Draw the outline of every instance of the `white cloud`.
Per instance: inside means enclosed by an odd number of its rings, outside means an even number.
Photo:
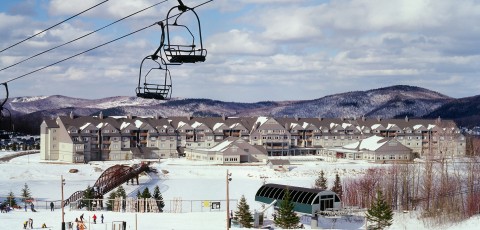
[[[214,35],[207,40],[206,45],[207,43],[208,52],[219,54],[252,55],[267,55],[272,54],[274,50],[274,46],[266,42],[259,38],[252,32],[246,31],[242,31],[235,29],[224,33]]]

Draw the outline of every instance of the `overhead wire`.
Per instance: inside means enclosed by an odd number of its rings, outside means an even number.
[[[4,83],[8,83],[13,81],[27,76],[47,68],[63,62],[83,54],[101,47],[121,39],[134,34],[142,31],[158,24],[162,22],[167,20],[167,17],[166,19],[161,20],[137,30],[134,31],[117,38],[101,44],[92,48],[86,50],[58,61],[53,63],[37,69],[19,76],[12,78],[4,82]],[[187,9],[188,10],[197,8],[206,4],[213,1],[214,0],[210,0],[202,3],[191,8]],[[168,19],[173,18],[183,13],[177,13],[177,14],[170,16]]]
[[[97,4],[85,10],[70,17],[54,25],[35,34],[20,41],[1,50],[0,49],[0,53],[1,53],[24,42],[33,38],[40,34],[41,34],[59,25],[84,13],[92,9],[97,7],[102,4],[110,0],[104,0],[104,1]]]
[[[135,12],[129,15],[115,21],[107,25],[97,29],[91,32],[64,43],[60,45],[51,48],[36,54],[25,59],[8,66],[1,69],[0,70],[1,71],[8,69],[24,62],[31,59],[61,47],[74,42],[104,29],[113,25],[130,17],[149,9],[154,7],[160,4],[164,3],[169,0],[164,0],[162,1],[157,3],[141,10]]]

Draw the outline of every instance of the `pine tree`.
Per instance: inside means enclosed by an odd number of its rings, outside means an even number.
[[[138,198],[142,198],[142,193],[141,195],[140,190],[137,190],[136,198],[137,197]]]
[[[143,191],[141,195],[141,198],[150,198],[152,197],[150,192],[149,191],[148,187],[146,187]]]
[[[83,198],[81,202],[81,206],[83,207],[87,207],[87,210],[91,210],[94,197],[94,192],[92,187],[88,186],[86,190],[84,191]]]
[[[281,201],[276,219],[274,221],[276,225],[282,228],[286,229],[290,229],[297,228],[299,222],[299,218],[294,211],[294,205],[292,201],[291,200],[289,189],[285,189],[283,198]]]
[[[16,199],[14,193],[11,191],[8,195],[7,199],[4,202],[5,205],[10,205],[10,207],[12,207],[17,206]]]
[[[156,201],[158,208],[160,212],[163,212],[163,209],[165,205],[162,194],[161,193],[158,185],[156,186],[155,186],[154,190],[153,197]]]
[[[393,213],[392,209],[386,202],[381,191],[379,189],[377,192],[377,197],[376,201],[372,204],[371,208],[367,210],[367,212],[366,217],[368,221],[376,223],[374,227],[373,225],[373,229],[378,230],[383,229],[391,225],[392,225],[393,217]]]
[[[22,187],[21,194],[21,200],[23,203],[27,202],[25,201],[31,199],[31,194],[28,186],[25,182],[24,187],[23,189]]]
[[[126,199],[126,192],[124,188],[120,185],[117,189],[116,194],[117,197],[123,197],[121,198]]]
[[[324,190],[328,189],[327,188],[327,179],[325,177],[324,172],[325,171],[321,170],[319,176],[315,181],[315,183],[314,188]]]
[[[249,206],[247,203],[245,198],[243,194],[237,206],[237,211],[235,211],[235,215],[238,220],[239,223],[244,227],[249,228],[253,227],[252,223],[250,222],[253,222],[253,218],[251,212],[250,214]]]
[[[335,179],[333,187],[332,186],[331,190],[336,193],[339,198],[342,199],[343,191],[342,185],[338,173],[337,173],[335,177]]]
[[[107,205],[107,210],[113,210],[114,205],[114,201],[117,196],[117,193],[115,192],[111,192],[109,195]]]

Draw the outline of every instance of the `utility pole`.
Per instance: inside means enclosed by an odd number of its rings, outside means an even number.
[[[64,188],[65,180],[63,179],[63,175],[61,175],[61,209],[62,215],[61,213],[62,219],[62,225],[61,230],[65,230],[65,226],[64,213],[65,215],[64,210]]]
[[[226,179],[226,216],[227,226],[227,230],[230,229],[231,222],[230,219],[231,218],[230,215],[229,210],[230,212],[229,203],[229,183],[232,179],[231,176],[231,172],[230,174],[227,168]]]

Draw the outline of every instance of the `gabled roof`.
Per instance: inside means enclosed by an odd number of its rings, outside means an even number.
[[[347,149],[364,150],[375,151],[386,143],[387,143],[389,139],[378,136],[375,135],[357,142],[353,143],[343,146],[343,148]]]

